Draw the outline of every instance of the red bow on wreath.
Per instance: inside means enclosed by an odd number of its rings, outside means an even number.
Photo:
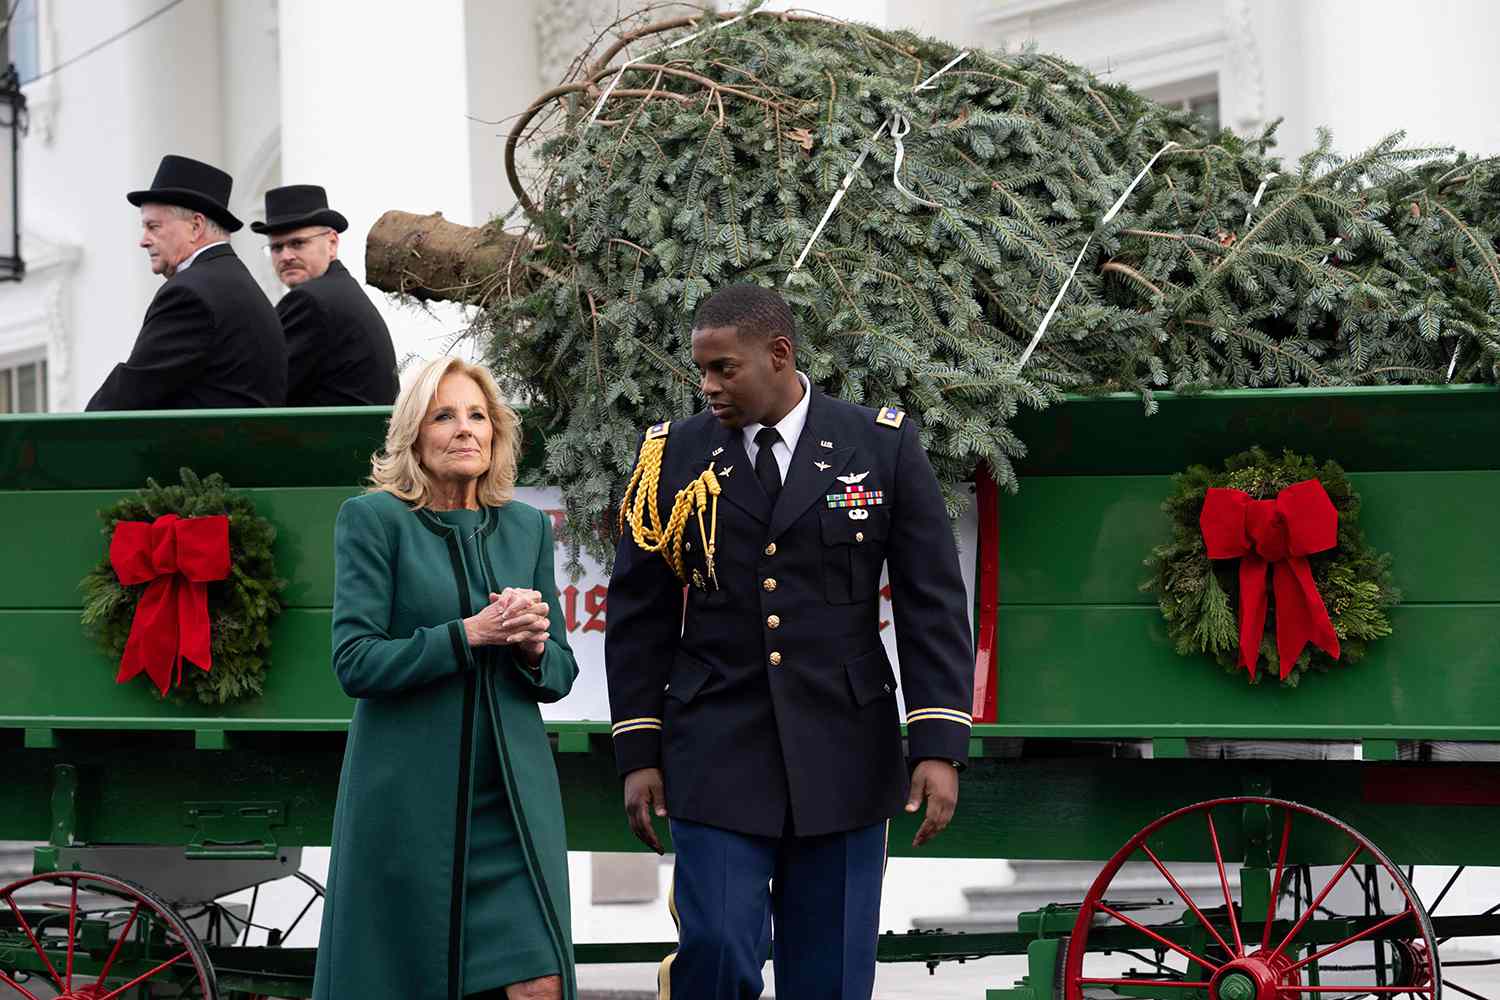
[[[1311,643],[1337,659],[1341,648],[1325,606],[1315,586],[1307,556],[1336,546],[1338,512],[1319,481],[1307,480],[1287,487],[1273,500],[1255,500],[1239,489],[1209,488],[1199,520],[1209,559],[1240,558],[1240,662],[1254,678],[1267,611],[1266,573],[1272,565],[1277,617],[1277,643],[1281,679],[1287,678],[1306,644]]]
[[[163,694],[181,678],[181,665],[184,658],[207,672],[212,667],[211,640],[206,583],[226,578],[230,568],[228,517],[221,515],[184,519],[169,513],[150,523],[121,521],[116,524],[110,547],[110,561],[122,585],[150,583],[138,603],[116,681],[122,684],[144,671]]]

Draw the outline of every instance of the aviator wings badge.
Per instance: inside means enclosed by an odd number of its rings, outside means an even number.
[[[869,470],[855,474],[841,475],[836,478],[840,481],[851,486],[859,484],[869,475]]]
[[[831,466],[830,464],[819,461],[815,461],[814,464],[820,471],[827,471]]]

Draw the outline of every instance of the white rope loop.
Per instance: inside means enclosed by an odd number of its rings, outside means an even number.
[[[891,118],[891,133],[895,147],[895,155],[892,176],[893,184],[902,195],[919,204],[933,208],[942,208],[942,204],[922,198],[911,191],[903,184],[900,176],[905,153],[903,139],[910,131],[910,125],[904,114],[895,111]]]

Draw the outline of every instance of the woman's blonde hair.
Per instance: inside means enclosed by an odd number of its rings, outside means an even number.
[[[424,365],[395,402],[383,449],[372,456],[372,469],[367,492],[386,491],[420,509],[431,503],[431,482],[417,455],[417,443],[421,426],[442,379],[450,374],[464,374],[476,383],[485,397],[492,428],[490,466],[476,484],[479,504],[497,508],[512,500],[520,451],[520,419],[505,402],[490,371],[457,358],[439,358]]]

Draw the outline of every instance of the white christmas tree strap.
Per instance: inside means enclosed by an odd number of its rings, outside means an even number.
[[[1030,342],[1025,349],[1017,364],[1017,372],[1025,365],[1040,342],[1078,270],[1092,240],[1092,232],[1081,248],[1066,279],[1063,283]],[[1159,157],[1178,144],[1170,140],[1150,158],[1119,197],[1100,222],[1100,228],[1112,221],[1134,190],[1149,172]]]
[[[1266,191],[1269,182],[1276,177],[1279,176],[1277,172],[1273,171],[1264,175],[1256,192],[1250,206],[1247,210],[1243,226],[1248,227],[1254,211],[1259,205]]]
[[[632,65],[685,44],[705,35],[729,26],[743,19],[746,15],[742,13],[734,17],[688,35],[628,60],[620,66],[596,103],[589,118],[582,131],[585,132],[592,126],[625,73]]]
[[[849,188],[855,175],[875,144],[891,123],[888,118],[867,141],[856,160],[841,182],[814,231],[805,245],[791,270],[795,272],[801,268],[807,256]]]

